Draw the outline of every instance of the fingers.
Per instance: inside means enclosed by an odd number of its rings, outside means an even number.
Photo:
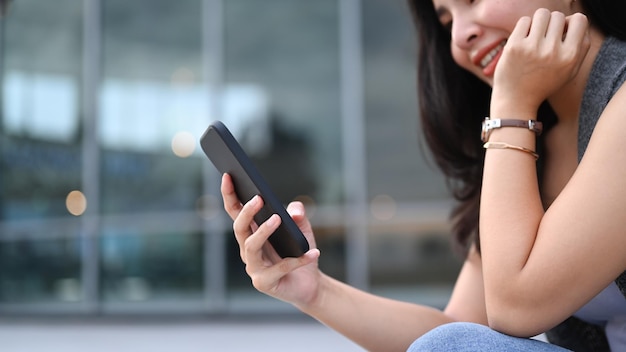
[[[528,37],[537,39],[545,37],[548,30],[549,25],[551,21],[551,12],[544,8],[536,10],[532,18],[532,24],[529,33]]]
[[[550,11],[546,9],[539,9],[530,17],[521,17],[516,24],[510,35],[494,72],[492,98],[492,108],[497,110],[503,106],[514,106],[522,112],[527,113],[535,113],[540,104],[566,84],[578,73],[580,66],[585,58],[589,43],[586,20],[582,14],[577,14],[567,17],[562,13]]]
[[[319,256],[319,250],[315,248],[310,250],[302,256],[297,258],[280,258],[268,242],[269,238],[280,225],[281,221],[280,217],[274,213],[267,221],[260,225],[258,229],[244,240],[242,254],[242,258],[246,264],[246,272],[251,277],[254,287],[262,292],[267,292],[274,288],[277,282],[286,275],[301,267],[314,262]],[[242,213],[246,211],[246,205]]]
[[[531,26],[532,20],[529,16],[524,16],[519,19],[510,36],[508,40],[512,42],[525,38],[529,35],[530,28]]]
[[[305,214],[305,209],[303,203],[302,203],[298,201],[295,201],[290,203],[287,207],[287,211],[292,218],[298,223],[298,221],[302,221],[302,219],[306,219]]]
[[[567,33],[564,40],[564,44],[576,44],[580,43],[584,46],[588,47],[590,43],[589,32],[589,25],[588,20],[586,16],[580,13],[576,13],[566,18]]]
[[[508,40],[508,51],[514,50],[516,55],[528,55],[532,57],[561,59],[565,62],[570,61],[575,64],[581,61],[589,46],[588,22],[585,15],[577,13],[567,17],[563,13],[555,11],[551,12],[546,9],[538,9],[532,17],[523,17],[519,19]]]
[[[565,19],[564,14],[557,12],[551,12],[545,8],[541,8],[536,10],[532,17],[524,16],[519,19],[509,39],[515,39],[532,38],[536,40],[553,37],[557,34],[560,39],[564,33]]]
[[[259,196],[255,196],[248,202],[242,207],[240,211],[235,218],[233,224],[233,228],[236,235],[245,234],[251,234],[251,225],[254,220],[254,216],[261,208],[263,204],[261,199]]]
[[[287,211],[306,238],[311,248],[315,248],[316,246],[315,238],[314,238],[311,224],[309,220],[306,216],[305,208],[303,204],[299,201],[295,201],[290,203],[287,207]]]
[[[246,255],[244,251],[245,247],[245,242],[254,232],[258,227],[254,221],[254,217],[263,206],[263,201],[260,196],[256,196],[246,203],[242,205],[235,193],[232,180],[228,174],[224,174],[222,178],[221,191],[224,201],[224,208],[233,220],[233,230],[239,246],[241,259],[245,263],[247,262]],[[270,247],[266,252],[272,260],[276,260],[277,254],[272,255],[273,248]],[[274,229],[269,234],[273,233]]]
[[[298,227],[304,233],[310,232],[311,228],[310,222],[306,216],[305,211],[304,205],[299,201],[295,201],[290,203],[287,207],[287,211],[294,221]]]
[[[572,58],[572,62],[575,67],[574,74],[577,73],[582,63],[588,52],[591,45],[591,40],[589,32],[589,25],[587,17],[581,13],[577,13],[566,18],[566,34],[564,37],[563,43],[565,47],[570,48],[570,57]]]
[[[255,214],[263,207],[263,200],[258,196],[254,196],[251,200],[241,207],[241,210],[235,215],[233,223],[233,228],[235,236],[240,248],[240,253],[243,261],[246,262],[246,257],[244,252],[245,242],[253,233],[255,227],[254,218]]]
[[[280,217],[276,214],[273,214],[268,220],[261,224],[255,232],[246,236],[237,235],[237,239],[240,245],[242,260],[249,266],[260,266],[264,265],[264,253],[270,252],[269,256],[274,260],[279,258],[277,254],[273,255],[275,252],[267,241],[281,223]],[[244,205],[244,210],[242,210],[242,216],[246,210]],[[263,251],[265,247],[267,250]]]
[[[235,192],[235,191],[231,176],[227,174],[223,174],[221,182],[221,192],[224,202],[224,207],[226,211],[232,219],[236,218],[242,208],[242,205]]]
[[[276,283],[290,273],[298,269],[314,262],[319,258],[320,252],[318,249],[314,248],[305,253],[303,256],[296,258],[284,258],[275,265],[264,268],[248,266],[246,269],[249,276],[251,277],[253,285],[258,291],[271,293],[272,290],[276,289]]]
[[[547,26],[545,37],[550,41],[555,44],[562,42],[565,35],[566,22],[566,18],[564,14],[560,12],[552,12],[549,18],[549,22]]]
[[[555,41],[566,41],[569,37],[571,42],[580,39],[587,32],[588,24],[587,17],[579,12],[567,17],[561,12],[556,11],[552,12],[546,9],[542,8],[535,11],[532,17],[524,16],[519,19],[509,39],[532,38],[538,40],[543,38],[552,39]]]
[[[243,205],[236,195],[232,179],[228,174],[223,174],[221,184],[221,191],[224,201],[224,208],[233,220],[233,229],[239,246],[241,259],[246,266],[246,271],[253,281],[254,287],[263,292],[280,297],[284,297],[284,292],[281,296],[277,291],[281,281],[289,282],[289,280],[283,280],[285,276],[302,267],[316,262],[320,254],[314,243],[313,234],[310,223],[306,217],[303,204],[299,202],[293,202],[288,207],[288,211],[296,223],[306,235],[312,249],[300,257],[296,258],[281,258],[268,241],[271,236],[281,224],[281,218],[276,214],[272,215],[269,219],[257,226],[254,220],[255,215],[263,208],[263,199],[257,195]]]

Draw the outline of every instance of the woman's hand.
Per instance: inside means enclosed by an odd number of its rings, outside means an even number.
[[[243,206],[236,196],[230,175],[226,174],[222,177],[221,191],[224,201],[224,208],[234,221],[233,225],[235,236],[240,248],[240,256],[246,267],[246,271],[251,278],[253,285],[257,290],[281,300],[300,306],[306,306],[317,298],[321,274],[317,266],[319,251],[316,247],[311,225],[305,215],[304,206],[299,202],[292,202],[286,209],[305,236],[312,249],[299,258],[281,258],[267,240],[280,224],[281,218],[275,214],[264,223],[256,226],[253,217],[262,207],[263,201],[258,195]]]
[[[541,103],[574,77],[577,73],[588,51],[590,44],[587,18],[583,14],[577,13],[567,17],[561,12],[551,12],[546,9],[538,9],[532,18],[523,17],[518,21],[505,46],[494,75],[492,102],[492,111],[504,111],[514,111],[529,116],[535,116],[537,110]]]

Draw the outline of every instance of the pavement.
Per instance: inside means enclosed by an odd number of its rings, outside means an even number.
[[[170,314],[138,311],[132,314],[132,305],[108,309],[106,313],[92,315],[18,312],[7,309],[0,310],[0,352],[201,352],[227,351],[232,352],[247,351],[350,352],[365,351],[341,335],[313,319],[278,301],[260,296],[253,300],[248,297],[230,297],[229,309],[233,311],[222,315],[194,314],[198,307],[192,305],[185,314],[180,305],[172,306]],[[438,288],[418,289],[411,288],[376,291],[379,295],[409,302],[417,302],[435,307],[442,307],[448,299],[451,288],[446,286]],[[168,312],[164,304],[159,304],[163,311]],[[35,308],[34,312],[46,312]],[[256,313],[245,312],[260,311]]]
[[[278,317],[246,317],[215,319],[174,319],[167,317],[144,319],[103,319],[93,318],[89,319],[43,318],[25,318],[13,319],[0,317],[0,351],[7,352],[160,352],[265,351],[331,352],[336,351],[348,352],[365,351],[338,333],[311,319],[298,316]]]

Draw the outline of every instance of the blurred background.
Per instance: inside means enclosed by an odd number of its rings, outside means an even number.
[[[429,160],[421,140],[415,88],[415,38],[405,0],[0,0],[0,291],[0,318],[5,319],[80,317],[89,320],[136,317],[193,317],[209,323],[225,317],[262,316],[274,322],[300,315],[294,308],[254,291],[240,261],[231,222],[222,209],[218,174],[199,148],[198,141],[211,121],[221,119],[240,141],[282,201],[303,200],[316,233],[322,271],[348,283],[385,296],[441,307],[446,303],[461,262],[450,251],[448,216],[451,204],[443,179]]]

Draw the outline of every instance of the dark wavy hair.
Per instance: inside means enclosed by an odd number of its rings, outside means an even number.
[[[472,74],[458,66],[453,60],[450,48],[450,33],[440,23],[431,0],[408,0],[417,34],[418,47],[417,66],[418,81],[417,86],[418,100],[422,131],[427,145],[433,155],[435,163],[443,173],[454,198],[458,201],[452,212],[453,230],[455,249],[464,256],[473,243],[479,250],[479,206],[484,154],[480,137],[481,121],[488,116],[491,88]],[[579,0],[590,22],[605,34],[626,40],[626,0]],[[544,103],[539,110],[538,119],[544,122],[546,131],[556,122],[556,116],[548,104]],[[543,141],[539,138],[537,147],[540,152],[543,148]],[[543,167],[539,158],[538,169],[540,178]]]

